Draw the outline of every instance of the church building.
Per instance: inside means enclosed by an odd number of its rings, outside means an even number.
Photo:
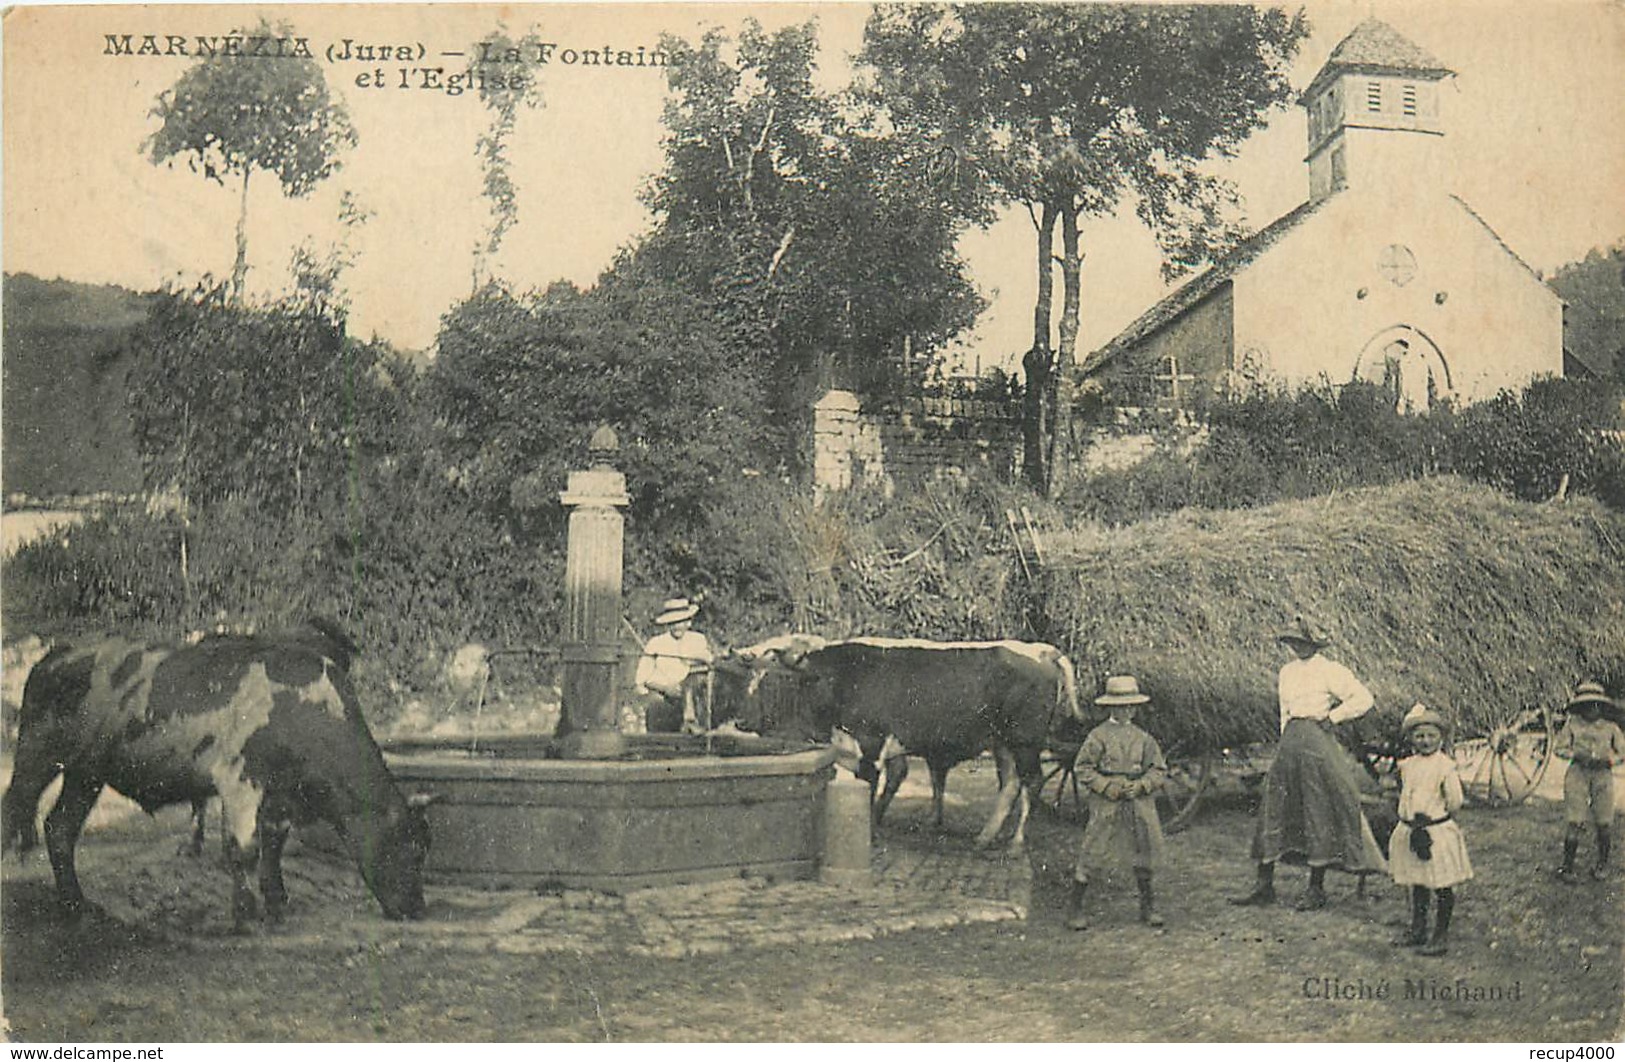
[[[1390,388],[1400,409],[1421,410],[1445,398],[1462,405],[1521,388],[1537,377],[1562,375],[1562,302],[1470,206],[1447,188],[1444,154],[1448,140],[1440,90],[1453,71],[1380,20],[1368,19],[1341,41],[1299,99],[1308,116],[1308,201],[1267,226],[1154,306],[1080,366],[1084,375],[1101,381],[1117,404],[1185,408],[1204,395],[1242,393],[1257,386],[1291,388],[1365,380]]]

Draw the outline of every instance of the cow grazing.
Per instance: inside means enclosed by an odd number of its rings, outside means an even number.
[[[74,851],[83,824],[104,785],[152,810],[220,795],[228,860],[234,879],[233,921],[240,932],[257,911],[246,875],[256,866],[267,918],[280,921],[287,900],[280,859],[290,825],[321,820],[334,826],[360,867],[360,873],[389,918],[415,918],[423,915],[422,871],[429,844],[424,798],[408,799],[397,789],[361,714],[346,668],[354,645],[319,631],[279,637],[220,636],[189,645],[147,645],[119,638],[55,648],[33,669],[25,685],[12,783],[0,803],[0,842],[24,851],[38,844],[35,820],[42,791],[60,772],[62,792],[46,820],[45,835],[60,902],[73,914],[86,903],[75,872]]]
[[[874,784],[888,737],[926,761],[932,774],[934,820],[941,825],[947,772],[954,765],[991,749],[999,772],[1000,791],[997,806],[978,837],[978,844],[990,844],[1014,809],[1018,816],[1010,847],[1021,847],[1030,800],[1040,783],[1040,757],[1058,726],[1079,717],[1072,664],[1058,649],[1038,642],[947,642],[865,638],[829,644],[797,656],[782,655],[783,663],[816,680],[820,691],[811,701],[819,726],[844,730],[856,740],[863,754],[859,772]],[[906,774],[906,759],[888,758],[887,783],[875,806],[878,820]]]

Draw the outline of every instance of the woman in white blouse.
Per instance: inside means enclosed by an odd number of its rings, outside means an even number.
[[[1308,889],[1296,905],[1300,911],[1325,907],[1324,873],[1332,866],[1353,873],[1385,873],[1388,867],[1360,805],[1361,768],[1334,737],[1333,726],[1363,716],[1375,704],[1372,694],[1347,667],[1320,654],[1330,640],[1301,615],[1294,627],[1277,639],[1293,651],[1295,658],[1282,667],[1277,678],[1282,736],[1267,781],[1250,853],[1257,866],[1257,882],[1251,894],[1230,901],[1238,905],[1261,906],[1275,903],[1274,872],[1276,862],[1303,863],[1310,868]]]

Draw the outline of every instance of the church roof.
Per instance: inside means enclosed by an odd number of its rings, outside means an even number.
[[[1334,49],[1303,95],[1306,99],[1316,94],[1325,82],[1342,73],[1398,73],[1433,78],[1448,76],[1455,73],[1441,61],[1379,19],[1369,17],[1347,35]]]
[[[1133,347],[1210,295],[1336,196],[1329,196],[1318,200],[1306,202],[1240,243],[1205,270],[1160,300],[1108,343],[1087,357],[1080,367],[1081,373],[1088,374],[1124,351]]]
[[[1138,345],[1216,291],[1339,194],[1335,193],[1322,199],[1306,202],[1239,244],[1204,271],[1160,300],[1108,343],[1090,354],[1080,365],[1079,370],[1085,376],[1124,352]],[[1536,271],[1511,249],[1487,221],[1459,196],[1452,194],[1448,197],[1477,223],[1506,255],[1538,283],[1547,286]]]
[[[1510,247],[1494,229],[1474,208],[1458,195],[1451,194],[1450,198],[1456,202],[1472,219],[1478,223],[1500,248],[1509,257],[1531,277],[1541,284],[1546,285],[1544,278]]]
[[[1399,70],[1422,72],[1450,72],[1442,62],[1383,22],[1375,18],[1369,18],[1358,26],[1333,49],[1326,63],[1359,66],[1379,66]]]

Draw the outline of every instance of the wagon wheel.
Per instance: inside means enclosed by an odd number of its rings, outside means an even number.
[[[1059,816],[1075,819],[1081,818],[1085,812],[1082,796],[1082,789],[1076,777],[1073,766],[1076,750],[1062,749],[1046,753],[1041,761],[1042,779],[1038,795],[1040,801]]]
[[[1167,782],[1159,799],[1164,833],[1178,832],[1189,825],[1212,785],[1216,774],[1216,756],[1211,753],[1203,753],[1189,759],[1182,758],[1170,764]]]
[[[1496,727],[1485,737],[1466,739],[1456,744],[1454,751],[1458,772],[1467,795],[1474,801],[1493,806],[1511,806],[1523,803],[1539,785],[1550,763],[1556,731],[1555,721],[1548,709],[1525,709]]]

